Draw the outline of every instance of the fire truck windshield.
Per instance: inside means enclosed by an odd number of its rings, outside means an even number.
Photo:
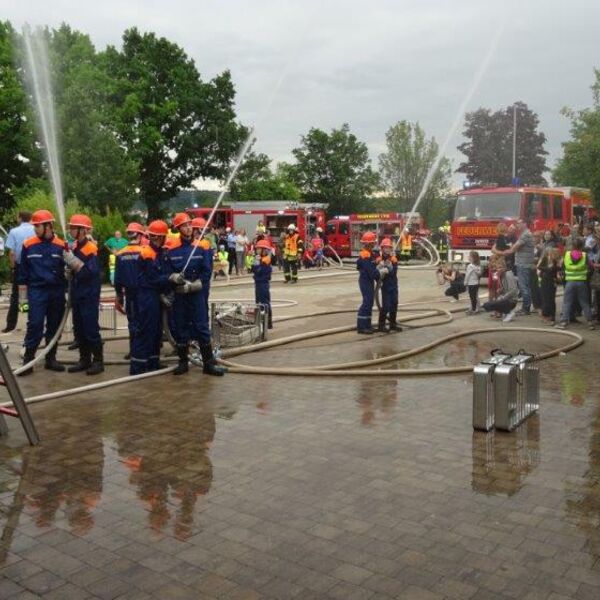
[[[519,214],[521,194],[517,193],[500,193],[494,193],[459,195],[457,201],[455,209],[455,221],[480,220],[506,218],[517,218]]]

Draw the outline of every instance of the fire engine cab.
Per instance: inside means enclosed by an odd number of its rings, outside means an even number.
[[[313,238],[317,227],[325,228],[325,210],[328,204],[314,204],[280,201],[272,201],[258,202],[250,201],[231,203],[227,206],[217,209],[213,217],[211,225],[215,228],[229,227],[233,230],[245,229],[248,236],[252,237],[261,222],[273,238],[278,238],[287,228],[291,224],[295,225],[301,239]],[[200,208],[187,208],[186,211],[190,216],[208,219],[212,209],[208,207]]]
[[[451,234],[449,256],[449,262],[464,263],[468,262],[469,252],[475,249],[484,259],[489,257],[497,236],[497,227],[500,222],[511,225],[519,219],[525,219],[529,224],[532,231],[551,230],[564,235],[568,234],[571,226],[592,219],[596,214],[592,204],[589,190],[575,188],[493,187],[468,188],[458,194],[455,210],[454,219],[451,224]]]

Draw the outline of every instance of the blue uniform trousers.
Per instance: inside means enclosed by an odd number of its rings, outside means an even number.
[[[357,330],[360,331],[371,329],[372,325],[372,308],[374,300],[374,281],[369,281],[367,282],[359,279],[359,287],[362,297],[362,302],[358,310],[357,323]]]
[[[99,295],[91,294],[73,298],[72,304],[72,313],[74,332],[74,336],[81,346],[86,345],[91,347],[101,343],[101,338],[99,328]]]
[[[272,326],[272,311],[271,307],[270,286],[268,282],[255,282],[255,302],[258,304],[264,304],[268,314],[268,322],[269,326]]]
[[[210,331],[208,325],[208,317],[206,296],[200,291],[188,294],[176,294],[172,309],[171,321],[172,325],[172,333],[178,347],[187,347],[191,339],[197,341],[201,344],[208,344],[211,340]]]
[[[137,293],[137,309],[131,347],[131,354],[130,373],[134,375],[158,369],[162,332],[161,309],[158,291],[148,289],[139,289]]]
[[[27,349],[35,351],[38,348],[43,336],[48,344],[57,331],[64,314],[65,306],[65,287],[61,285],[59,286],[45,286],[41,287],[31,286],[28,289],[28,301],[29,307],[27,328],[24,345]],[[47,327],[44,333],[44,323]]]
[[[385,281],[381,288],[381,305],[380,321],[385,321],[386,317],[390,316],[390,322],[395,322],[396,318],[398,302],[398,290],[397,281],[391,281],[389,282]],[[385,285],[386,282],[389,285]]]

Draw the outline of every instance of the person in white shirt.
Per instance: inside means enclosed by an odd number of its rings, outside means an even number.
[[[467,288],[471,304],[471,308],[466,311],[468,315],[473,315],[479,313],[479,300],[478,296],[479,286],[479,282],[482,271],[479,254],[475,251],[471,251],[469,255],[469,264],[466,270],[464,283]]]

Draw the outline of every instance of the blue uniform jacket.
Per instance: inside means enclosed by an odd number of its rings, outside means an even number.
[[[207,267],[206,258],[204,245],[209,242],[180,238],[168,251],[169,266],[171,273],[176,272],[183,272],[185,279],[189,281],[202,280],[206,279]],[[211,272],[209,269],[208,276],[210,278]]]
[[[24,241],[18,273],[18,284],[28,286],[32,288],[38,287],[59,286],[66,287],[64,255],[67,246],[65,241],[55,236],[50,240],[42,239],[36,235]]]
[[[391,268],[389,273],[383,280],[381,286],[383,292],[397,288],[398,284],[398,279],[397,275],[398,269],[398,263],[396,257],[391,257],[391,259],[386,263],[389,267],[391,262]]]
[[[140,244],[130,244],[122,249],[117,255],[116,260],[116,265],[114,286],[117,293],[123,293],[124,290],[131,292],[136,290],[138,285],[139,267],[139,258],[142,248]]]
[[[380,276],[370,251],[366,250],[361,250],[356,265],[357,269],[359,272],[359,284],[373,284]]]
[[[170,287],[168,277],[172,271],[170,267],[166,250],[162,248],[156,249],[151,245],[146,246],[142,246],[138,260],[138,288],[144,290],[152,290],[161,293],[170,291]]]
[[[100,267],[98,257],[98,249],[95,243],[87,239],[80,242],[75,242],[73,249],[74,255],[83,262],[83,266],[73,276],[71,291],[74,300],[84,298],[98,298],[100,294],[101,284],[101,280]]]
[[[256,284],[260,284],[264,285],[271,281],[272,269],[270,257],[261,257],[260,264],[252,266],[253,277]]]

